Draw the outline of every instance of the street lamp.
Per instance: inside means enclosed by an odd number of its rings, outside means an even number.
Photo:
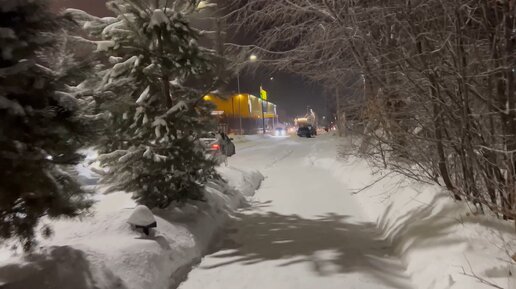
[[[269,108],[269,104],[267,100],[267,97],[262,96],[262,86],[260,83],[260,96],[262,112],[262,126],[264,136],[266,132],[265,123],[265,116],[264,114],[265,106],[267,106],[267,112]],[[275,125],[274,122],[274,115],[272,119],[273,125],[272,123],[273,129]],[[269,79],[272,81],[274,80],[274,77],[271,76]]]
[[[258,58],[255,54],[251,54],[249,57],[249,61],[251,62],[255,62],[259,59]],[[237,70],[237,86],[239,95],[241,93],[240,90],[240,85],[239,74],[239,70]],[[244,62],[245,64],[245,61]]]
[[[237,70],[237,86],[239,102],[239,116],[240,128],[240,132],[241,136],[243,134],[242,125],[242,121],[240,105],[242,96],[241,94],[240,85],[239,70]],[[248,61],[253,63],[257,61],[258,59],[257,55],[253,54],[252,53],[249,57]],[[244,62],[245,64],[245,61]]]
[[[238,97],[238,102],[239,118],[240,134],[241,135],[243,135],[242,126],[242,117],[241,104],[242,94],[238,94],[237,99]]]
[[[266,101],[262,99],[259,100],[261,100],[262,116],[262,125],[263,135],[267,134],[266,133],[265,122],[264,107],[266,103]]]

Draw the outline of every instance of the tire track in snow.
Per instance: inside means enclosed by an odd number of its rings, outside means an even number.
[[[295,151],[292,149],[288,150],[283,154],[277,158],[276,158],[271,162],[268,164],[267,164],[265,168],[268,169],[273,167],[277,164],[290,156]]]

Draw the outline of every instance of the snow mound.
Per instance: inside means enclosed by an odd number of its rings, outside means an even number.
[[[426,284],[420,288],[443,289],[485,289],[493,287],[481,282],[476,276],[503,288],[516,288],[516,266],[510,255],[516,251],[516,235],[512,223],[497,219],[492,216],[473,214],[466,203],[456,202],[440,186],[419,183],[388,171],[379,171],[370,167],[365,160],[352,156],[343,161],[332,157],[315,158],[307,155],[306,162],[310,165],[325,169],[343,183],[361,204],[370,220],[377,223],[385,238],[393,244],[396,252],[401,257],[414,284]]]
[[[148,207],[141,205],[136,207],[130,216],[127,222],[130,224],[138,226],[147,226],[152,223],[157,222],[156,221],[152,212]]]
[[[242,193],[244,196],[249,197],[253,196],[256,190],[258,190],[260,186],[262,181],[264,180],[264,176],[258,171],[245,171],[232,167],[220,167],[219,172],[223,175],[229,186]]]
[[[131,229],[127,222],[136,206],[129,193],[119,191],[108,194],[97,194],[93,214],[80,219],[70,220],[52,220],[43,219],[41,223],[50,224],[56,233],[51,238],[40,240],[41,249],[34,254],[24,258],[14,255],[6,246],[0,250],[0,288],[25,289],[43,288],[48,289],[139,289],[143,288],[164,289],[174,288],[208,249],[210,243],[222,228],[230,213],[241,205],[245,198],[240,189],[245,189],[245,195],[253,195],[252,188],[258,188],[263,177],[259,173],[231,170],[226,174],[222,168],[221,174],[231,185],[217,180],[206,185],[205,201],[194,201],[184,204],[174,204],[166,209],[153,211],[158,226],[148,238]],[[89,175],[86,165],[80,175]],[[90,157],[93,152],[84,152]]]
[[[91,186],[96,185],[99,179],[99,175],[92,170],[96,170],[95,169],[99,170],[101,169],[98,163],[94,163],[97,157],[97,152],[92,148],[84,149],[79,151],[80,154],[85,156],[84,161],[80,163],[75,166],[75,170],[78,175],[78,179],[81,184],[87,186]]]

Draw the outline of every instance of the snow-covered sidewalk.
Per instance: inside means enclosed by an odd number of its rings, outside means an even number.
[[[465,274],[475,275],[502,288],[515,289],[515,267],[510,255],[516,247],[516,235],[511,223],[484,216],[473,216],[464,203],[455,203],[438,186],[420,184],[400,176],[390,175],[356,195],[352,193],[389,173],[383,172],[373,175],[374,170],[363,160],[354,156],[343,159],[337,157],[342,140],[326,135],[315,139],[293,138],[260,140],[259,145],[245,147],[229,164],[234,167],[257,167],[266,177],[251,206],[241,210],[226,232],[226,237],[219,245],[219,250],[205,257],[197,268],[192,271],[179,289],[216,288],[238,289],[271,288],[283,289],[352,288],[486,289],[492,286]]]
[[[405,269],[387,242],[382,239],[381,233],[374,224],[367,219],[356,200],[348,193],[349,189],[337,180],[326,170],[313,166],[308,160],[317,158],[322,144],[326,148],[325,155],[337,158],[335,144],[328,146],[320,139],[271,139],[268,144],[250,148],[233,160],[232,165],[239,166],[247,162],[257,167],[266,177],[250,208],[242,209],[228,230],[227,238],[221,243],[219,251],[204,258],[199,267],[190,273],[187,281],[181,285],[180,289],[215,288],[239,289],[246,288],[310,289],[348,288],[412,288],[409,278],[404,274]]]

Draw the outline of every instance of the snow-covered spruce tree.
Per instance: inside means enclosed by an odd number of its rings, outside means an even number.
[[[6,239],[15,237],[19,239],[25,250],[30,250],[34,244],[35,232],[41,217],[74,217],[85,211],[91,204],[85,193],[69,171],[69,166],[79,161],[79,156],[76,152],[88,135],[89,130],[82,113],[82,108],[85,104],[66,91],[66,87],[60,80],[67,78],[67,69],[54,70],[56,60],[51,57],[58,42],[62,38],[61,27],[72,23],[50,12],[45,1],[15,0],[0,1],[0,238]],[[44,227],[43,233],[50,234],[49,227]]]
[[[203,200],[203,186],[208,180],[218,177],[214,168],[215,163],[206,157],[198,137],[212,128],[211,109],[201,98],[212,89],[216,80],[213,74],[217,56],[214,51],[200,47],[197,42],[198,33],[188,24],[187,16],[196,11],[199,3],[191,1],[115,0],[107,2],[108,8],[115,13],[115,17],[98,18],[77,10],[67,10],[96,39],[97,53],[112,62],[102,73],[103,77],[96,89],[101,109],[108,110],[111,116],[109,125],[99,147],[101,153],[99,159],[107,171],[100,182],[110,185],[110,190],[123,190],[134,193],[135,201],[151,208],[165,208],[173,201],[183,201],[189,199]]]

